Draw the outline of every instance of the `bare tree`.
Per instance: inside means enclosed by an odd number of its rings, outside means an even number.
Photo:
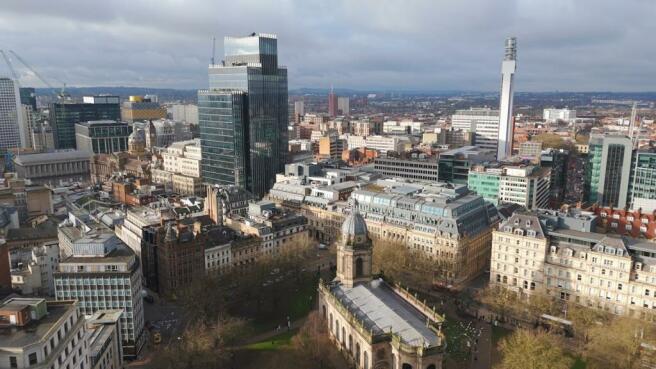
[[[641,343],[652,343],[654,338],[654,327],[650,324],[646,324],[642,321],[624,317],[613,319],[610,323],[603,325],[595,325],[589,331],[589,340],[585,347],[585,356],[589,368],[596,369],[606,369],[615,368],[632,369],[641,367],[640,356]]]
[[[570,369],[574,362],[574,359],[567,355],[561,338],[541,330],[536,331],[532,331],[524,329],[519,329],[510,336],[504,339],[500,342],[499,347],[503,357],[501,362],[496,369]]]
[[[190,285],[184,292],[181,300],[193,318],[213,320],[236,310],[243,311],[244,305],[255,307],[256,313],[265,307],[270,305],[274,307],[295,291],[272,281],[280,280],[283,274],[286,280],[290,280],[299,285],[303,280],[304,268],[312,259],[314,252],[313,244],[306,239],[300,239],[281,246],[278,252],[258,256],[254,262],[243,266],[236,266],[220,274],[206,276],[197,282]]]
[[[313,311],[307,318],[304,324],[300,329],[297,335],[292,338],[292,345],[297,354],[299,364],[303,363],[304,367],[311,368],[322,368],[326,367],[329,356],[331,352],[332,344],[330,340],[327,328],[327,322],[323,319],[318,311]]]
[[[559,315],[561,311],[561,303],[557,299],[542,292],[536,292],[527,297],[528,300],[526,306],[525,314],[528,319],[536,321],[544,314],[555,315]]]
[[[433,284],[435,275],[443,268],[441,263],[430,258],[426,254],[408,249],[404,244],[392,242],[387,240],[375,240],[373,251],[373,269],[375,273],[381,273],[393,280],[418,290],[429,290]]]
[[[229,318],[213,323],[206,323],[199,321],[190,325],[182,335],[179,341],[171,343],[160,352],[149,366],[153,368],[178,369],[216,369],[224,367],[231,357],[228,347],[244,336],[248,331],[245,323],[242,319]]]
[[[515,292],[499,286],[488,286],[479,296],[481,303],[489,308],[493,312],[502,317],[510,317],[517,316],[520,312],[522,305],[518,296]]]
[[[582,338],[584,343],[587,343],[591,330],[598,325],[607,323],[611,320],[609,314],[601,310],[589,308],[578,304],[569,304],[567,310],[567,317],[572,323],[575,335]]]

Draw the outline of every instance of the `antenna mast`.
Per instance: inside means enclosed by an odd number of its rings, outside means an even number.
[[[632,108],[629,125],[629,136],[633,141],[634,137],[634,128],[636,116],[637,104],[634,100],[632,107]]]
[[[212,52],[211,61],[211,65],[214,65],[215,63],[215,38],[213,35],[212,40]]]

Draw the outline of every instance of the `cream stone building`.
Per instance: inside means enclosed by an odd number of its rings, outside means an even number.
[[[205,192],[205,188],[202,183],[200,172],[201,159],[200,144],[200,140],[187,140],[189,141],[174,142],[161,153],[163,163],[162,168],[152,169],[152,178],[154,182],[165,184],[174,192],[186,195],[203,195]]]
[[[348,207],[347,200],[352,197],[357,201],[357,207],[366,222],[372,238],[378,242],[389,242],[415,251],[435,261],[435,273],[430,277],[436,283],[457,288],[479,275],[489,266],[492,230],[500,220],[496,208],[482,197],[472,193],[463,185],[395,179],[378,179],[373,183],[371,177],[353,172],[321,177],[314,175],[281,178],[270,191],[268,198],[286,208],[301,214],[307,218],[310,237],[328,245],[339,237],[339,228],[344,219]],[[344,175],[344,180],[339,182],[340,175]]]
[[[372,243],[369,237],[365,220],[356,210],[347,216],[341,228],[341,239],[337,245],[337,277],[331,282],[319,282],[319,309],[328,326],[332,340],[347,357],[356,368],[371,369],[438,369],[443,368],[445,337],[441,330],[444,318],[406,291],[397,286],[388,285],[384,280],[372,278]]]
[[[494,231],[493,240],[490,279],[492,284],[530,295],[539,292],[545,292],[554,297],[567,302],[605,310],[611,313],[653,320],[656,315],[656,244],[645,240],[598,233],[594,233],[597,218],[594,214],[580,211],[567,213],[540,210],[532,213],[516,213]]]
[[[432,276],[435,282],[458,287],[482,273],[489,263],[492,229],[498,221],[498,215],[495,208],[478,196],[467,191],[466,187],[450,188],[431,188],[427,186],[414,188],[408,185],[402,188],[392,188],[385,192],[366,190],[355,191],[352,195],[357,202],[358,209],[363,215],[373,238],[405,246],[435,261],[436,265],[436,275]]]

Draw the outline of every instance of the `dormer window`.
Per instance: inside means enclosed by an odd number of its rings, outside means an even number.
[[[638,262],[639,263],[635,263],[635,270],[642,270],[642,264]]]
[[[526,220],[526,225],[527,227],[531,226],[532,222],[531,224],[531,220]]]
[[[515,235],[523,236],[524,235],[524,231],[521,229],[516,229],[514,232]]]
[[[508,226],[507,225],[504,229],[504,232],[510,232],[508,233],[512,232],[512,227]]]
[[[606,218],[607,217],[607,213],[605,212],[601,212],[600,215],[602,218]]]
[[[554,254],[558,251],[557,250],[556,246],[551,246],[550,251],[552,251],[550,252]]]
[[[627,217],[627,221],[632,222],[633,222],[635,218],[631,215],[630,215],[628,216]]]

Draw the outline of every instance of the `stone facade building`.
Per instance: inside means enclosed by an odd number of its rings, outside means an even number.
[[[362,213],[373,238],[397,244],[421,253],[435,261],[437,273],[433,278],[435,283],[458,287],[480,274],[489,264],[492,228],[498,220],[496,209],[479,196],[468,192],[465,186],[457,188],[441,188],[439,192],[434,193],[409,187],[402,189],[403,193],[390,191],[386,192],[377,192],[369,190],[354,191],[353,196],[357,203],[357,209]]]
[[[647,241],[615,235],[595,233],[597,217],[591,212],[575,212],[566,213],[541,210],[529,213],[515,213],[494,232],[490,279],[491,284],[504,287],[525,295],[541,292],[561,300],[607,311],[611,313],[652,320],[656,317],[656,245]]]
[[[0,341],[0,364],[2,368],[53,368],[86,369],[91,368],[88,355],[87,332],[85,328],[85,318],[78,309],[77,301],[48,301],[36,298],[11,298],[0,303],[0,326],[3,330],[3,335]]]
[[[62,182],[87,182],[90,178],[90,154],[86,152],[74,150],[76,151],[60,151],[48,153],[30,154],[17,156],[13,159],[16,172],[20,178],[29,179],[36,184],[45,184],[58,185]]]
[[[441,328],[444,318],[400,287],[388,285],[384,280],[372,278],[372,242],[368,235],[366,220],[356,211],[348,215],[342,226],[341,239],[337,246],[337,277],[333,281],[326,283],[320,280],[319,291],[319,309],[328,327],[331,339],[345,355],[355,368],[391,369],[395,368],[412,369],[443,369],[445,338]]]
[[[176,142],[172,144],[161,153],[164,165],[160,168],[152,170],[152,176],[153,182],[164,184],[166,188],[174,192],[184,195],[202,195],[205,191],[205,187],[202,183],[201,178],[201,163],[200,140],[190,140],[188,141]]]

